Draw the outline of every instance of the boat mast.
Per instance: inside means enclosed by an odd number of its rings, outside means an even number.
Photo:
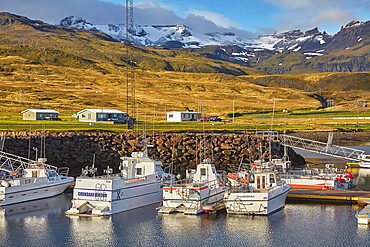
[[[273,110],[271,121],[271,124],[269,136],[269,161],[271,162],[272,157],[271,148],[271,138],[273,127],[274,109],[275,111],[275,99],[274,97]]]

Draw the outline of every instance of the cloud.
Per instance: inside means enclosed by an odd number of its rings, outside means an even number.
[[[0,0],[0,10],[26,16],[32,19],[38,19],[51,24],[58,24],[63,17],[74,15],[79,16],[91,23],[96,24],[110,24],[125,23],[125,9],[123,5],[119,5],[97,0],[32,0],[32,5],[29,0]],[[160,25],[183,24],[200,33],[219,32],[233,32],[243,37],[250,37],[254,35],[250,32],[236,28],[236,23],[219,14],[205,11],[195,11],[189,12],[185,18],[182,18],[177,15],[173,11],[154,2],[141,2],[134,5],[134,23],[144,25]]]
[[[226,28],[233,27],[237,26],[237,24],[233,21],[227,18],[220,14],[212,12],[207,11],[203,11],[193,10],[189,12],[190,15],[199,16],[201,16],[208,20],[213,22],[214,23],[218,26]]]
[[[277,26],[279,31],[283,31],[300,28],[301,29],[309,29],[318,26],[329,25],[331,24],[342,25],[354,19],[361,19],[362,17],[355,13],[352,9],[355,6],[362,6],[369,1],[367,0],[350,0],[352,1],[344,0],[265,0],[265,2],[270,3],[280,8],[280,12],[274,16],[277,21]]]

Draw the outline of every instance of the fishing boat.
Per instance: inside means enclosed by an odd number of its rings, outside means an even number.
[[[203,213],[205,211],[205,207],[208,208],[212,205],[215,205],[222,202],[226,188],[224,183],[221,177],[216,170],[215,165],[211,163],[211,159],[205,159],[202,163],[198,164],[196,169],[191,169],[186,171],[186,179],[177,181],[168,185],[163,188],[163,204],[159,209],[159,213],[168,213],[177,212],[195,215]]]
[[[281,180],[277,172],[270,169],[258,169],[248,172],[239,173],[238,177],[236,186],[231,186],[230,190],[227,191],[224,198],[227,213],[233,214],[269,215],[283,208],[284,207],[287,194],[291,187],[285,183],[285,181]]]
[[[113,169],[108,166],[105,171],[106,175],[96,176],[97,169],[94,167],[83,169],[81,176],[76,179],[76,184],[73,191],[72,207],[65,214],[70,215],[103,216],[125,211],[160,202],[162,199],[162,189],[163,185],[166,181],[170,181],[173,177],[163,171],[163,166],[162,162],[154,160],[148,157],[146,148],[143,152],[133,152],[130,157],[121,157],[122,162],[119,168],[119,173],[113,174]]]
[[[30,160],[25,158],[1,151],[0,152],[0,206],[8,205],[18,203],[51,197],[61,194],[74,180],[72,177],[68,177],[69,168],[59,168],[46,164],[46,158],[40,158],[36,161]]]
[[[325,169],[310,168],[308,169],[298,169],[296,170],[292,169],[284,173],[281,173],[281,177],[286,183],[294,188],[301,188],[322,189],[347,190],[356,187],[353,183],[353,174],[343,169],[338,169],[332,164],[326,164]]]
[[[358,165],[362,168],[366,168],[370,169],[370,155],[359,155],[359,159],[363,160],[359,162],[358,161]]]

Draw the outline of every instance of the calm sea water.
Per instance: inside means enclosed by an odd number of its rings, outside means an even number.
[[[57,197],[4,207],[0,211],[0,225],[0,246],[370,246],[370,230],[368,226],[358,226],[355,215],[360,208],[356,206],[301,204],[294,204],[288,203],[284,209],[268,217],[258,216],[231,216],[226,214],[193,216],[185,216],[181,214],[165,215],[157,215],[156,205],[152,205],[106,217],[89,217],[67,216],[63,213],[70,207],[71,195],[64,194]],[[364,182],[363,186],[369,183],[370,175],[370,169],[365,171],[359,169],[355,179]]]
[[[23,213],[18,212],[14,214],[0,217],[0,246],[7,246],[369,246],[370,240],[370,230],[366,227],[358,227],[355,215],[358,209],[354,206],[323,205],[305,204],[287,204],[284,209],[268,217],[232,216],[224,214],[215,215],[185,216],[181,214],[165,215],[157,215],[156,205],[148,206],[107,217],[89,217],[67,216],[63,214],[70,204],[70,197],[65,194],[60,196],[35,202],[26,203],[19,208]]]

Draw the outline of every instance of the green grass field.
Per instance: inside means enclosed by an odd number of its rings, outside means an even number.
[[[206,132],[219,131],[242,131],[269,130],[271,126],[272,112],[257,111],[257,112],[245,114],[235,114],[234,123],[231,114],[226,115],[223,122],[204,122],[194,122],[168,123],[164,121],[164,115],[156,115],[153,128],[153,116],[139,116],[139,125],[135,126],[134,130],[128,130],[126,124],[117,124],[117,125],[97,123],[92,124],[81,122],[71,117],[72,113],[68,114],[64,113],[60,115],[63,121],[40,121],[22,120],[21,113],[0,113],[0,131],[20,131],[41,130],[42,123],[46,125],[46,130],[59,132],[98,131],[121,132],[141,132],[145,125],[147,132],[152,132],[154,127],[154,132],[179,132],[194,131],[199,132],[203,131],[203,125]],[[370,131],[370,119],[365,119],[365,117],[370,117],[370,109],[362,112],[338,111],[324,111],[300,110],[289,113],[276,112],[273,121],[273,129],[279,131],[288,130],[292,131],[307,130],[334,130],[338,129],[355,130],[361,129],[362,130]]]

